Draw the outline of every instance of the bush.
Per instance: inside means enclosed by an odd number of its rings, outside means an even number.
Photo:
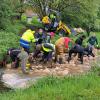
[[[27,23],[27,18],[25,14],[22,14],[21,19],[22,24],[23,23]]]
[[[12,48],[13,47],[18,48],[19,46],[19,36],[16,36],[15,34],[11,32],[7,32],[1,31],[0,34],[0,61],[2,59],[8,48]]]
[[[5,25],[7,26],[5,30],[7,32],[11,32],[17,34],[19,34],[22,29],[26,27],[25,26],[19,22],[15,22],[14,24],[9,24]]]
[[[43,28],[43,24],[38,20],[38,17],[33,17],[31,23],[33,26],[39,27]]]

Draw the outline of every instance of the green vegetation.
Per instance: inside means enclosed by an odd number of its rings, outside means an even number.
[[[100,75],[99,77],[100,72],[100,68],[95,68],[94,66],[93,71],[92,71],[89,73],[85,75],[73,76],[65,77],[59,78],[51,76],[47,77],[44,78],[39,80],[36,84],[29,88],[24,90],[18,90],[2,94],[0,94],[0,100],[29,100],[27,99],[34,100],[100,100]]]
[[[43,0],[31,0],[31,2],[29,1],[28,3],[33,6],[34,11],[38,13],[39,17],[41,18],[47,14],[48,16],[49,9],[47,12],[47,6],[53,14],[54,13],[58,14],[57,18],[58,17],[59,17],[66,23],[72,27],[81,27],[87,30],[87,31],[91,31],[91,30],[93,31],[98,30],[99,32],[100,28],[100,9],[99,4],[100,6],[100,0],[84,0],[86,1],[78,0],[49,0],[51,1]]]
[[[16,36],[17,35],[11,32],[7,32],[1,31],[0,34],[0,61],[2,59],[6,52],[8,48],[12,48],[13,47],[17,48],[19,45],[19,38],[20,37]]]
[[[8,25],[6,29],[4,30],[6,31],[2,30],[0,32],[0,60],[4,59],[3,58],[3,55],[4,57],[8,48],[14,48],[12,47],[17,48],[19,47],[19,43],[20,35],[19,37],[20,33],[20,32],[25,26],[20,23],[21,22],[16,22],[12,25]]]
[[[30,24],[36,27],[43,27],[42,23],[40,23],[36,17],[33,17],[31,23],[27,23],[27,16],[24,16],[23,13],[27,8],[28,7],[32,7],[32,8],[38,15],[41,20],[43,16],[48,15],[49,15],[49,10],[54,13],[58,14],[58,18],[62,17],[61,18],[63,22],[73,27],[81,27],[87,31],[87,32],[94,31],[100,31],[100,4],[100,0],[50,0],[26,0],[30,2],[24,3],[24,0],[0,0],[0,61],[2,61],[2,59],[6,52],[8,48],[12,48],[13,47],[18,48],[19,46],[20,32],[26,25]],[[100,68],[95,67],[90,73],[89,73],[85,75],[74,76],[70,76],[59,78],[51,76],[43,78],[44,79],[39,80],[36,84],[29,88],[24,90],[19,90],[11,91],[6,93],[0,94],[0,100],[29,100],[27,99],[34,100],[100,100],[100,75],[99,77],[100,72]],[[54,43],[59,37],[57,34],[56,35],[52,41]],[[96,33],[98,40],[100,39],[100,32]],[[78,36],[70,36],[75,40]],[[84,45],[86,45],[86,41],[85,39]],[[100,45],[100,40],[99,42],[99,47]],[[49,9],[47,12],[47,8]],[[15,17],[19,17],[18,19]]]

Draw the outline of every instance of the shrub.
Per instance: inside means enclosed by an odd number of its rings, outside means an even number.
[[[22,14],[21,19],[22,24],[23,23],[27,23],[27,18],[25,14]]]
[[[0,59],[2,59],[8,48],[12,48],[13,47],[18,48],[19,46],[19,36],[17,36],[13,33],[11,32],[7,32],[1,31],[0,34]]]
[[[25,26],[19,22],[15,22],[14,24],[9,24],[11,25],[7,24],[7,26],[5,30],[7,32],[11,32],[17,34],[19,34],[22,29],[26,27]]]
[[[33,17],[31,23],[34,27],[35,26],[43,28],[43,24],[38,20],[38,17]]]

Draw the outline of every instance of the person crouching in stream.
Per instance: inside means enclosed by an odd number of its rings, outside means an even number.
[[[85,47],[84,47],[80,45],[76,44],[69,50],[68,55],[68,60],[67,58],[68,64],[72,58],[72,54],[78,54],[78,58],[80,58],[80,63],[83,64],[83,58],[85,54],[89,59],[90,56],[95,57],[94,53],[93,55],[93,51],[92,47],[88,46],[88,45]]]
[[[24,52],[26,51],[22,48],[23,49],[12,48],[8,49],[7,54],[9,56],[10,56],[12,63],[11,64],[11,68],[15,68],[16,69],[21,65],[22,72],[24,73],[28,73],[28,70],[32,68],[31,67],[29,61],[29,57],[30,57],[27,52]],[[27,69],[27,67],[28,67],[28,68]]]
[[[18,68],[19,66],[19,58],[17,57],[18,55],[21,51],[20,49],[14,48],[10,48],[9,50],[8,48],[7,55],[10,56],[12,63],[11,64],[11,68]]]
[[[56,53],[55,56],[55,62],[59,62],[57,63],[62,64],[64,63],[64,61],[63,57],[65,56],[64,53],[66,53],[71,47],[73,43],[71,39],[68,37],[62,37],[56,41],[55,44],[55,50],[56,48],[55,53]]]
[[[51,43],[43,43],[38,45],[37,45],[36,49],[33,55],[33,58],[36,58],[42,51],[43,54],[42,59],[39,61],[45,63],[52,60],[52,54],[55,50],[55,45]]]

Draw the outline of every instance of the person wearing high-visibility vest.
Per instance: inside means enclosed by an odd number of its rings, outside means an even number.
[[[39,53],[43,52],[43,55],[41,61],[45,62],[48,61],[52,60],[52,52],[55,51],[55,45],[51,43],[45,43],[37,45],[36,50],[33,56],[33,57],[37,57]]]
[[[26,52],[29,53],[30,45],[31,42],[35,42],[36,40],[34,36],[35,31],[33,31],[30,29],[29,29],[25,31],[22,36],[20,40],[20,46],[23,47]]]

